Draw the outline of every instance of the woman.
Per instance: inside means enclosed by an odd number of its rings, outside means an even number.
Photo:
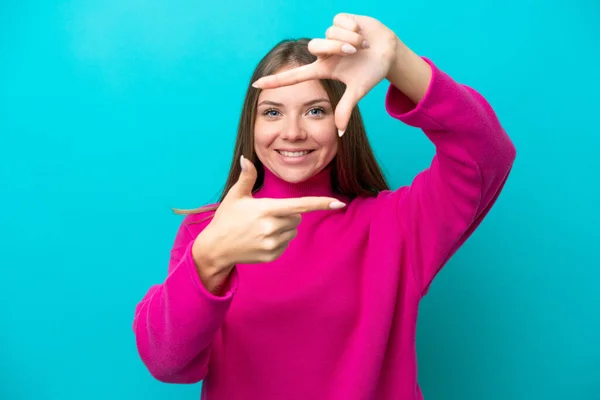
[[[229,179],[219,205],[188,212],[176,237],[165,282],[152,287],[136,309],[134,329],[140,355],[151,374],[162,382],[193,383],[203,380],[203,400],[333,399],[422,399],[417,377],[415,342],[418,304],[437,273],[482,221],[503,187],[515,158],[515,149],[486,100],[473,89],[457,83],[427,59],[417,56],[389,29],[373,18],[339,13],[323,39],[280,42],[259,64],[247,92]],[[389,115],[411,126],[420,128],[436,146],[436,154],[429,168],[419,174],[409,186],[390,191],[372,154],[356,103],[384,78],[390,85],[384,102]]]

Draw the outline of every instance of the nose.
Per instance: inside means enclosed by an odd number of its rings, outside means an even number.
[[[291,118],[289,122],[284,126],[283,131],[281,136],[284,140],[293,141],[298,141],[305,140],[307,136],[306,132],[303,128],[299,121],[293,118]]]

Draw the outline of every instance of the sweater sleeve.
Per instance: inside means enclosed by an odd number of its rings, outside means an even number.
[[[138,352],[147,369],[159,381],[170,383],[197,383],[206,377],[211,343],[223,322],[237,287],[237,274],[234,267],[228,279],[228,286],[222,296],[215,296],[205,289],[197,273],[191,251],[194,240],[188,228],[186,216],[178,231],[171,252],[167,277],[163,282],[150,288],[146,294],[136,307],[133,326]]]
[[[386,95],[386,109],[391,116],[410,126],[421,129],[434,145],[436,151],[430,166],[416,176],[411,184],[392,193],[397,207],[399,222],[406,238],[406,255],[422,296],[426,294],[433,279],[449,259],[476,229],[497,199],[506,181],[516,156],[515,148],[488,102],[478,92],[467,86],[458,83],[424,57],[432,69],[431,81],[424,98],[416,105],[391,84]]]

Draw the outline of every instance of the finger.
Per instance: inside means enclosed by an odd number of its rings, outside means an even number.
[[[310,64],[298,67],[276,74],[263,77],[254,82],[252,86],[261,89],[273,88],[291,85],[309,80],[317,79],[321,79],[321,77],[315,63]]]
[[[252,196],[252,192],[257,178],[257,172],[255,167],[253,163],[241,155],[240,160],[241,168],[241,172],[237,182],[233,185],[227,195],[227,198],[241,198],[247,196]]]
[[[309,51],[313,54],[317,56],[324,56],[333,54],[338,55],[346,55],[353,54],[357,52],[357,48],[352,45],[351,44],[336,40],[324,39],[313,39],[309,42],[308,47]]]
[[[271,251],[275,257],[279,257],[287,248],[289,244],[297,235],[297,231],[298,230],[294,229],[283,233],[277,236],[273,241],[274,245]]]
[[[301,220],[301,214],[292,214],[285,216],[271,216],[267,218],[262,219],[262,231],[265,235],[269,235],[269,236],[281,234],[287,231],[295,229],[300,224]]]
[[[358,102],[364,95],[360,95],[360,92],[351,86],[348,86],[345,91],[344,94],[338,103],[335,109],[335,113],[334,117],[336,126],[338,129],[338,133],[340,137],[344,134],[347,128],[353,109],[357,106]]]
[[[298,213],[299,214],[293,214],[283,217],[278,217],[283,220],[284,220],[284,224],[285,226],[284,230],[288,230],[297,228],[299,224],[300,224],[302,220],[302,216]]]
[[[297,214],[320,210],[328,210],[339,209],[345,207],[345,204],[334,198],[324,197],[303,197],[299,198],[279,199],[263,199],[265,212],[270,215],[282,217]]]
[[[352,14],[340,13],[335,16],[333,21],[334,25],[354,32],[359,32],[360,28],[357,22]]]
[[[260,257],[260,261],[265,263],[274,261],[277,259],[284,253],[288,246],[288,243],[283,243],[272,249],[266,252],[261,256]]]
[[[297,235],[297,229],[291,229],[280,234],[279,239],[283,245],[287,246],[291,240],[293,240]]]
[[[334,25],[328,28],[326,32],[326,38],[331,40],[335,40],[341,42],[347,43],[357,48],[368,48],[368,44],[362,35],[353,31],[339,27]]]

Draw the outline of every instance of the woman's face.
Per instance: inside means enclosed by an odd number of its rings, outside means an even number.
[[[333,109],[326,91],[317,79],[283,87],[262,90],[259,96],[256,120],[254,128],[254,146],[258,157],[265,167],[277,176],[290,183],[302,182],[318,173],[332,161],[338,150],[338,137],[334,119]]]

